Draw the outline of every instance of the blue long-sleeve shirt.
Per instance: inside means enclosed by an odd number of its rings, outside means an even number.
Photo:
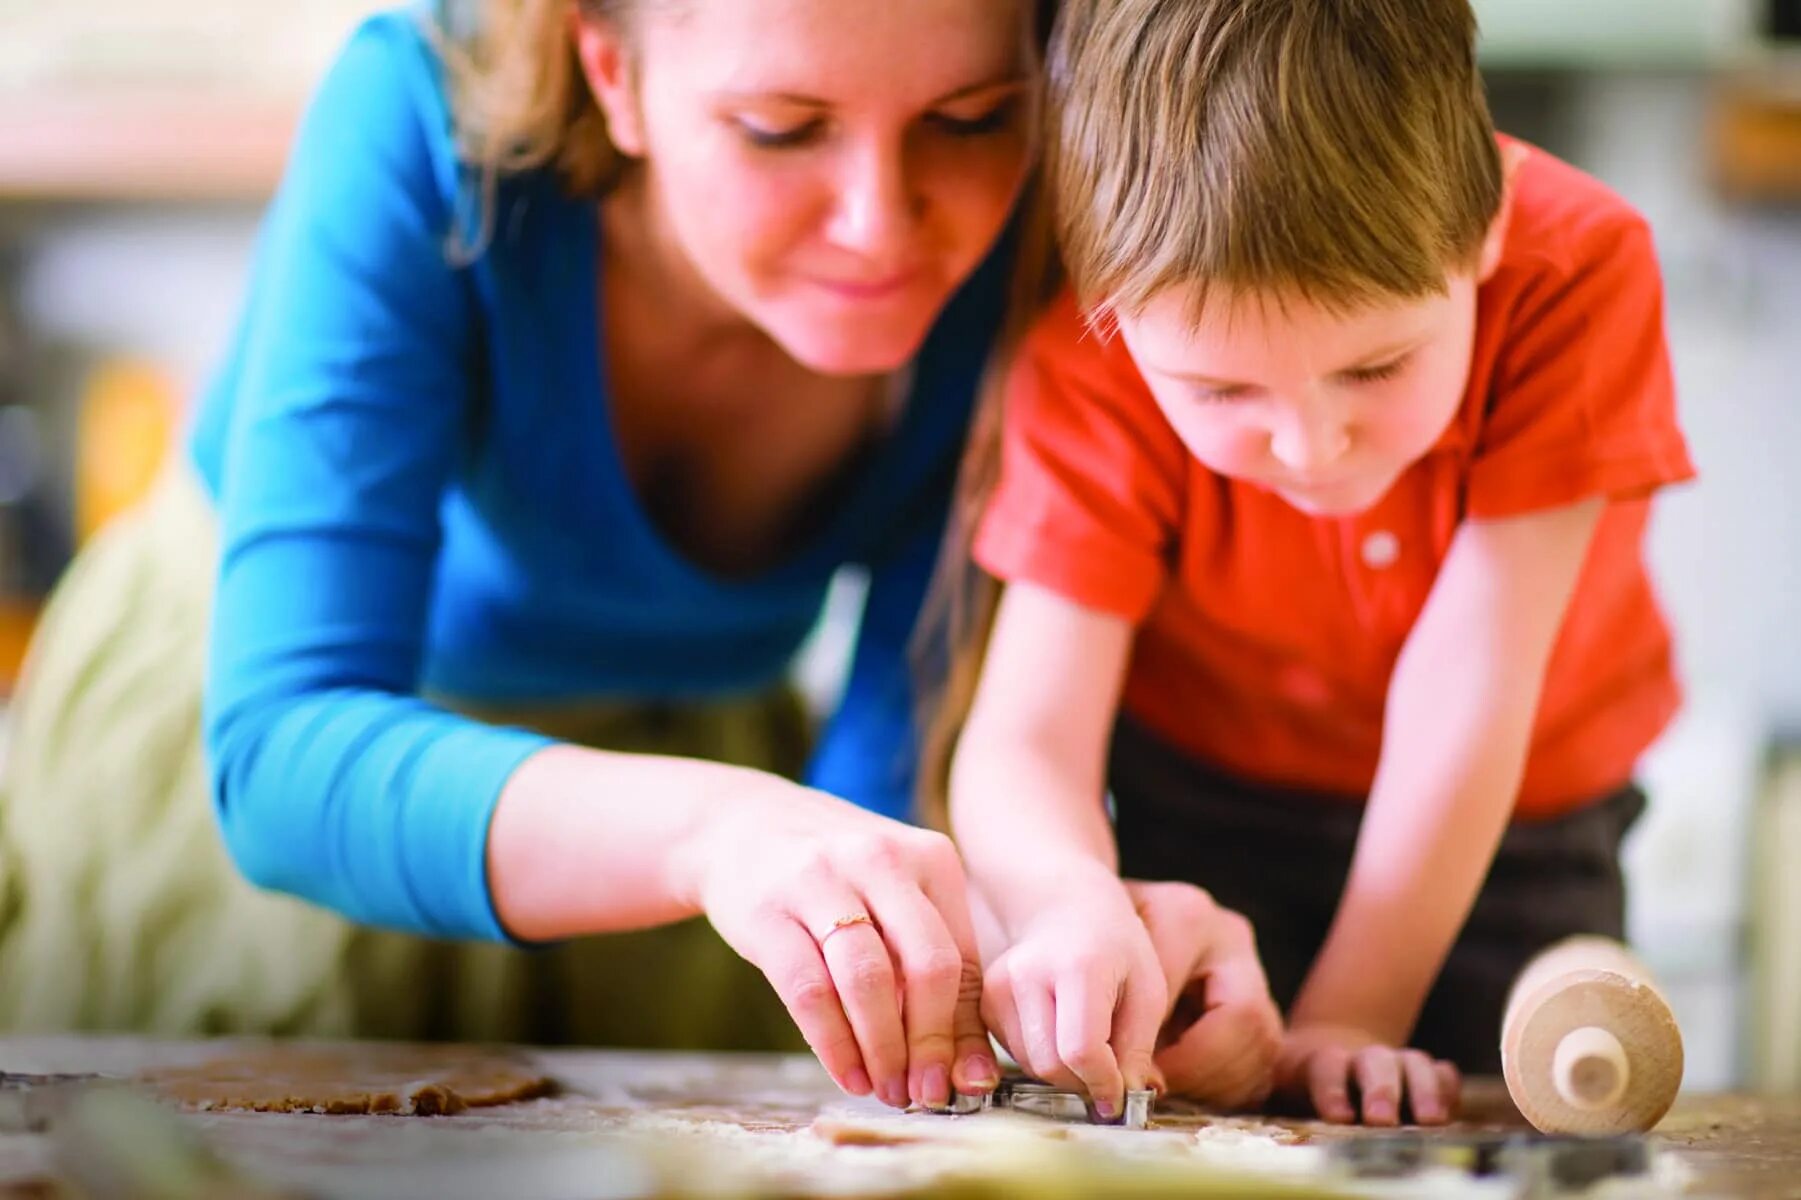
[[[664,541],[637,502],[611,436],[598,335],[598,230],[593,203],[566,197],[546,173],[513,177],[499,188],[490,245],[474,265],[456,266],[446,251],[454,222],[468,218],[469,177],[455,157],[440,66],[410,11],[375,16],[357,32],[313,99],[259,241],[248,298],[224,366],[200,406],[191,451],[221,514],[222,549],[203,722],[217,812],[230,850],[248,877],[372,923],[446,936],[504,937],[485,880],[486,831],[504,781],[545,739],[460,718],[419,698],[433,693],[486,703],[705,698],[739,695],[777,683],[817,616],[831,575],[847,563],[868,567],[872,581],[845,698],[827,726],[809,777],[813,784],[890,815],[906,811],[912,776],[911,692],[905,650],[937,544],[975,387],[1002,310],[1005,271],[998,252],[956,295],[919,354],[903,414],[823,528],[791,558],[755,578],[725,581],[686,561]]]

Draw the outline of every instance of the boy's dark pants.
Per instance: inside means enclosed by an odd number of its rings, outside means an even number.
[[[1127,719],[1115,729],[1109,771],[1123,875],[1131,879],[1191,881],[1251,920],[1274,997],[1286,1013],[1326,935],[1345,883],[1363,809],[1342,799],[1275,789],[1226,777],[1196,762]],[[1618,855],[1622,837],[1645,805],[1641,790],[1629,786],[1557,820],[1510,825],[1477,902],[1423,1009],[1411,1044],[1472,1073],[1498,1074],[1500,1030],[1507,993],[1518,972],[1537,951],[1566,936],[1581,933],[1623,936],[1624,890]]]

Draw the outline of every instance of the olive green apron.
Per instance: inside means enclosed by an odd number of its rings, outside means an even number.
[[[701,921],[529,951],[486,943],[447,943],[363,927],[291,897],[259,891],[239,876],[223,848],[209,800],[200,733],[203,664],[218,549],[216,516],[190,465],[169,470],[147,502],[103,532],[78,557],[47,606],[13,707],[0,775],[0,1029],[129,1031],[173,1035],[255,1034],[520,1041],[671,1048],[792,1049],[803,1045],[769,986]],[[781,689],[751,699],[706,705],[498,709],[472,714],[598,748],[702,757],[794,775],[811,739],[807,715],[793,691]]]

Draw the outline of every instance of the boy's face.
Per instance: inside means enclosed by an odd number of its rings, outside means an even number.
[[[1364,511],[1380,500],[1401,473],[1431,450],[1460,406],[1469,370],[1475,323],[1477,279],[1469,272],[1448,276],[1446,294],[1382,304],[1347,316],[1335,314],[1301,300],[1258,296],[1211,295],[1198,326],[1192,319],[1191,298],[1180,289],[1160,293],[1136,313],[1118,313],[1119,329],[1157,402],[1191,453],[1212,470],[1272,491],[1301,511],[1318,516],[1346,516]]]

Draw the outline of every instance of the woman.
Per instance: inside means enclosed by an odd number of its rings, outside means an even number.
[[[182,463],[145,507],[85,551],[49,609],[18,706],[0,811],[5,821],[4,1017],[10,1025],[754,1045],[782,1041],[781,1009],[701,923],[528,954],[504,946],[638,930],[700,916],[764,974],[834,1078],[850,1092],[932,1104],[996,1078],[978,1013],[979,969],[956,857],[944,839],[902,824],[912,757],[904,647],[933,557],[974,387],[1002,315],[1007,263],[996,247],[1027,171],[1039,16],[1030,0],[522,0],[490,6],[470,39],[415,12],[378,15],[355,35],[313,102],[262,236],[243,319]],[[836,570],[867,566],[872,583],[847,694],[798,785],[807,730],[783,676]]]

